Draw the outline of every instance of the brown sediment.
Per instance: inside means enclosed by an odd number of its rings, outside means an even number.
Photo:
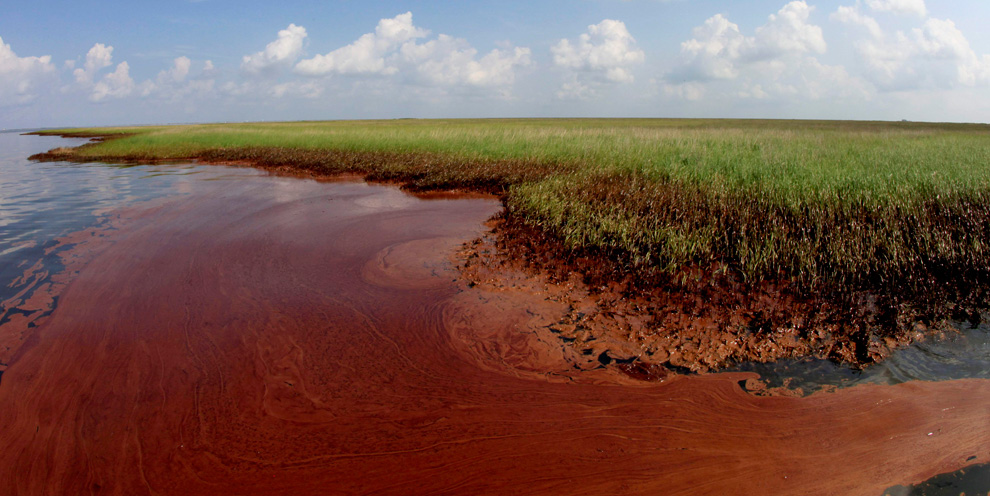
[[[459,243],[477,237],[499,204],[490,200],[421,201],[385,187],[258,177],[231,182],[196,181],[190,194],[149,209],[132,211],[88,256],[62,294],[57,308],[14,357],[0,384],[0,479],[11,494],[868,494],[990,460],[990,380],[974,380],[857,387],[802,398],[758,397],[746,393],[737,385],[754,374],[679,375],[660,384],[633,382],[607,368],[580,371],[565,357],[568,350],[532,331],[568,309],[552,300],[468,286],[447,259]]]
[[[925,326],[922,319],[878,315],[877,307],[864,301],[838,306],[835,301],[803,295],[784,282],[742,283],[717,267],[685,269],[674,276],[651,277],[646,271],[634,274],[602,254],[574,254],[557,240],[507,213],[490,221],[491,233],[470,243],[458,254],[457,265],[472,284],[497,292],[523,292],[565,307],[565,311],[546,324],[546,329],[585,356],[627,371],[638,378],[663,378],[671,371],[708,372],[743,362],[770,362],[786,358],[815,357],[861,366],[882,361],[894,350],[931,336],[957,331],[946,325]]]

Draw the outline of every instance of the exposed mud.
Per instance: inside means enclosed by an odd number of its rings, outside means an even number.
[[[456,258],[466,280],[493,292],[520,291],[564,308],[560,315],[547,316],[546,328],[589,359],[584,361],[615,366],[638,378],[660,379],[675,371],[706,372],[749,361],[770,362],[785,358],[816,357],[862,366],[881,361],[894,350],[930,336],[955,331],[947,326],[929,327],[913,320],[883,321],[869,301],[841,308],[828,301],[801,296],[785,283],[764,283],[754,287],[734,280],[716,268],[703,272],[699,269],[687,270],[676,276],[651,279],[617,275],[620,271],[605,256],[573,256],[556,240],[505,213],[489,223],[492,232],[466,245]]]
[[[571,312],[568,305],[531,292],[508,292],[467,283],[449,260],[460,244],[480,236],[499,202],[482,199],[422,201],[390,188],[354,183],[323,184],[286,178],[255,177],[236,182],[194,182],[188,195],[149,208],[121,212],[116,228],[87,245],[54,310],[13,356],[0,384],[0,479],[11,494],[874,494],[990,460],[990,380],[973,380],[858,387],[802,398],[756,397],[738,387],[754,374],[672,376],[660,384],[635,381],[603,365],[601,355],[577,359],[550,328]]]

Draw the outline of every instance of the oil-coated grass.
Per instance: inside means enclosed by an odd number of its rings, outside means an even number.
[[[695,120],[552,120],[414,120],[225,124],[135,128],[57,130],[49,132],[123,136],[71,151],[73,160],[175,160],[179,159],[248,160],[270,166],[295,166],[324,173],[359,172],[374,178],[405,182],[418,189],[468,188],[505,194],[508,212],[556,237],[572,250],[601,253],[630,270],[672,275],[686,267],[724,266],[746,281],[789,280],[802,290],[819,295],[858,291],[925,293],[929,288],[984,284],[990,264],[990,125],[858,122]]]

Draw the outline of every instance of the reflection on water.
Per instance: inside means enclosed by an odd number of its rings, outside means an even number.
[[[898,486],[890,488],[884,492],[884,496],[952,496],[967,495],[976,496],[990,492],[990,464],[980,464],[952,473],[939,475],[918,485],[910,486]]]
[[[887,360],[862,370],[824,360],[807,359],[801,360],[784,360],[773,363],[745,363],[730,370],[756,372],[771,387],[787,386],[791,388],[799,387],[806,392],[812,392],[824,386],[846,387],[867,383],[892,385],[913,380],[935,381],[968,378],[990,379],[990,325],[984,323],[976,328],[961,322],[956,324],[958,332],[947,332],[944,337],[929,339],[894,352]]]
[[[104,214],[110,210],[169,194],[182,194],[194,176],[206,176],[210,179],[224,179],[260,173],[249,169],[220,168],[190,164],[170,165],[136,165],[76,164],[63,162],[37,163],[27,160],[27,156],[61,146],[77,146],[89,140],[52,137],[25,136],[9,132],[0,134],[0,325],[22,311],[16,307],[30,298],[32,290],[45,284],[48,277],[62,269],[59,253],[68,246],[57,246],[56,239],[71,233],[106,222]],[[27,270],[32,269],[32,277],[24,277]]]

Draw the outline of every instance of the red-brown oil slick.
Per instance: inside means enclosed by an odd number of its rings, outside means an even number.
[[[449,254],[482,231],[482,222],[499,208],[494,199],[420,200],[388,187],[353,183],[329,183],[258,175],[233,182],[197,182],[189,193],[128,212],[60,294],[57,308],[20,349],[0,383],[0,493],[9,494],[870,494],[990,460],[990,380],[975,380],[858,387],[801,398],[748,396],[738,385],[741,373],[675,378],[660,384],[631,383],[599,371],[570,371],[557,350],[525,333],[527,313],[512,298],[478,293],[454,282]]]

